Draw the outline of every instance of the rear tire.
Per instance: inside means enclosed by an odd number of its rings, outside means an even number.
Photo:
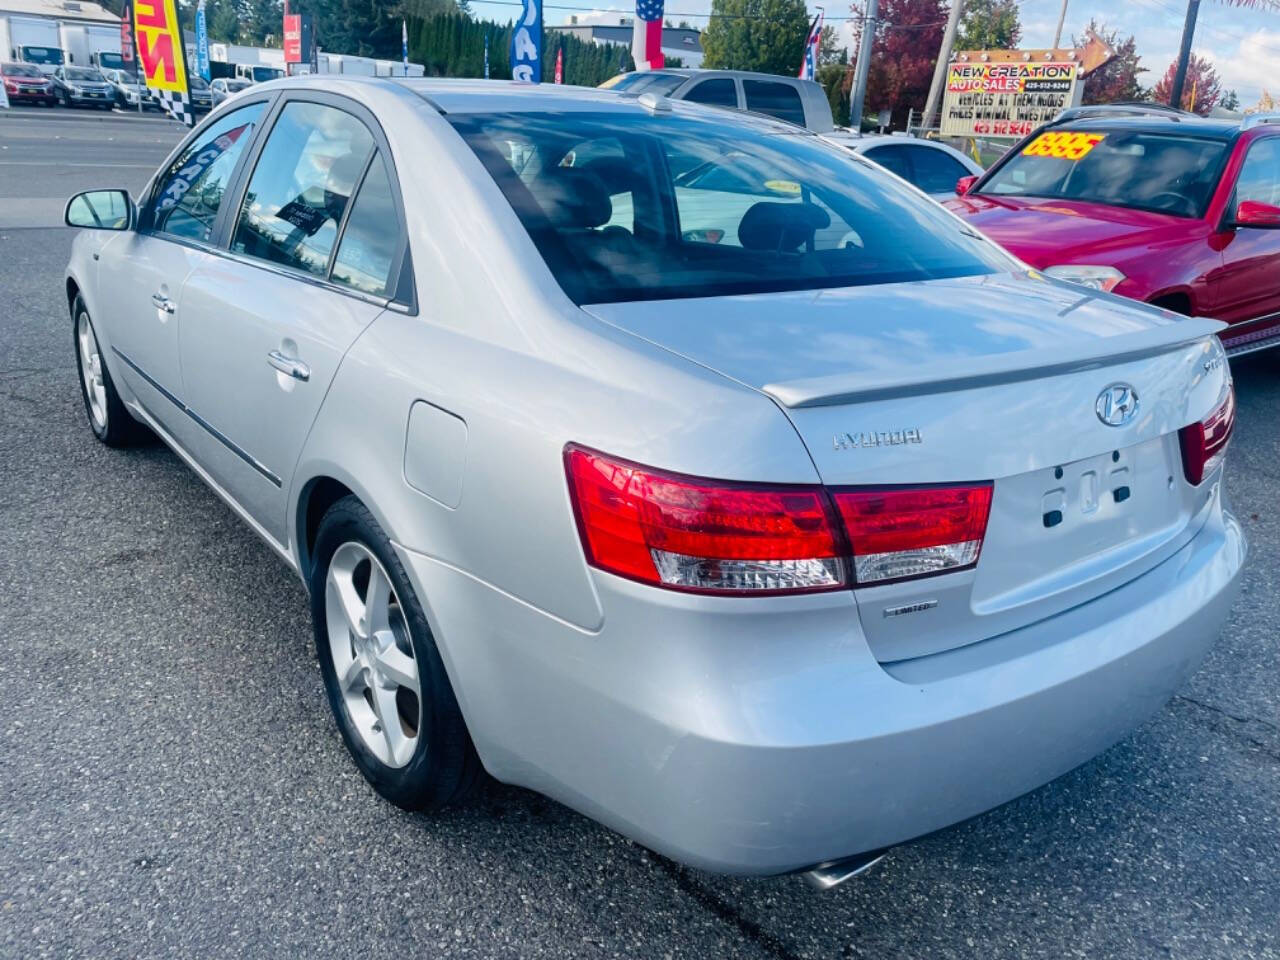
[[[362,774],[380,795],[401,808],[429,811],[464,798],[483,772],[422,607],[388,537],[365,506],[352,495],[330,506],[319,525],[309,582],[317,652],[328,699],[343,739]]]
[[[77,294],[72,306],[73,334],[81,392],[89,424],[96,438],[107,446],[117,448],[131,446],[148,441],[154,436],[148,428],[133,417],[120,398],[101,353],[95,329],[82,296]]]

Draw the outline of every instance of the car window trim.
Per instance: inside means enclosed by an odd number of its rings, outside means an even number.
[[[378,153],[376,142],[371,146],[364,159],[361,170],[346,204],[340,221],[337,225],[334,244],[329,254],[324,275],[326,280],[333,282],[332,275],[338,252],[345,237],[345,230],[352,211],[356,204],[372,164]],[[392,266],[394,266],[395,253],[393,253]],[[388,289],[392,289],[388,284]]]
[[[252,151],[246,151],[246,165],[239,167],[229,187],[229,193],[234,200],[235,220],[222,225],[218,246],[211,251],[242,263],[259,266],[281,275],[319,284],[334,291],[388,307],[395,304],[410,315],[417,315],[416,282],[409,285],[414,294],[410,302],[402,302],[397,298],[404,288],[400,274],[408,263],[408,225],[398,173],[384,130],[372,112],[362,104],[348,97],[324,91],[288,89],[279,93],[252,146]],[[353,192],[344,214],[342,228],[337,234],[325,277],[235,253],[230,248],[248,185],[261,153],[281,114],[288,104],[296,102],[314,103],[347,112],[364,125],[373,139],[373,155],[380,151],[386,164],[399,224],[399,234],[392,260],[394,268],[386,289],[396,292],[395,296],[375,297],[329,280],[333,257],[344,235],[346,219],[358,193],[358,189]]]
[[[260,138],[265,125],[265,119],[270,117],[277,94],[272,93],[250,98],[226,111],[211,111],[169,155],[157,170],[144,188],[142,201],[139,205],[139,234],[203,250],[216,250],[219,226],[225,211],[226,198],[216,215],[210,241],[200,241],[178,236],[154,229],[152,222],[152,208],[163,172],[168,170],[179,155],[214,123],[219,121],[226,115],[257,103],[267,104],[263,115],[264,121],[259,124],[237,162],[228,181],[228,189],[234,187],[247,156]]]

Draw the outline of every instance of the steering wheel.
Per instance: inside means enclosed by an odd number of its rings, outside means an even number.
[[[1180,193],[1173,191],[1163,191],[1151,197],[1151,205],[1163,209],[1176,210],[1186,213],[1193,212],[1189,209],[1192,205],[1190,199]],[[1160,202],[1162,198],[1174,200],[1172,204]]]

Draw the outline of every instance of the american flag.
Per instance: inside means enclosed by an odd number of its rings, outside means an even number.
[[[633,29],[632,55],[635,61],[637,70],[660,69],[664,66],[664,59],[661,47],[664,7],[664,0],[637,0],[636,13]]]
[[[806,41],[804,55],[798,78],[811,80],[815,79],[816,69],[819,52],[823,22],[823,8],[817,7],[818,12],[813,19]]]

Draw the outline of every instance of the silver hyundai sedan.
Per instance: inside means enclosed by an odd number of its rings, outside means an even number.
[[[746,875],[808,871],[820,883],[850,875],[883,850],[1006,802],[1091,758],[1151,715],[1195,668],[1228,616],[1247,548],[1221,488],[1235,400],[1215,321],[1185,318],[1037,275],[899,180],[793,126],[647,96],[483,82],[324,77],[259,84],[218,109],[180,145],[136,201],[118,190],[77,195],[66,210],[77,235],[65,286],[89,426],[110,447],[157,434],[307,583],[323,682],[347,748],[376,791],[403,808],[433,808],[462,796],[482,772],[544,793],[681,862]]]

